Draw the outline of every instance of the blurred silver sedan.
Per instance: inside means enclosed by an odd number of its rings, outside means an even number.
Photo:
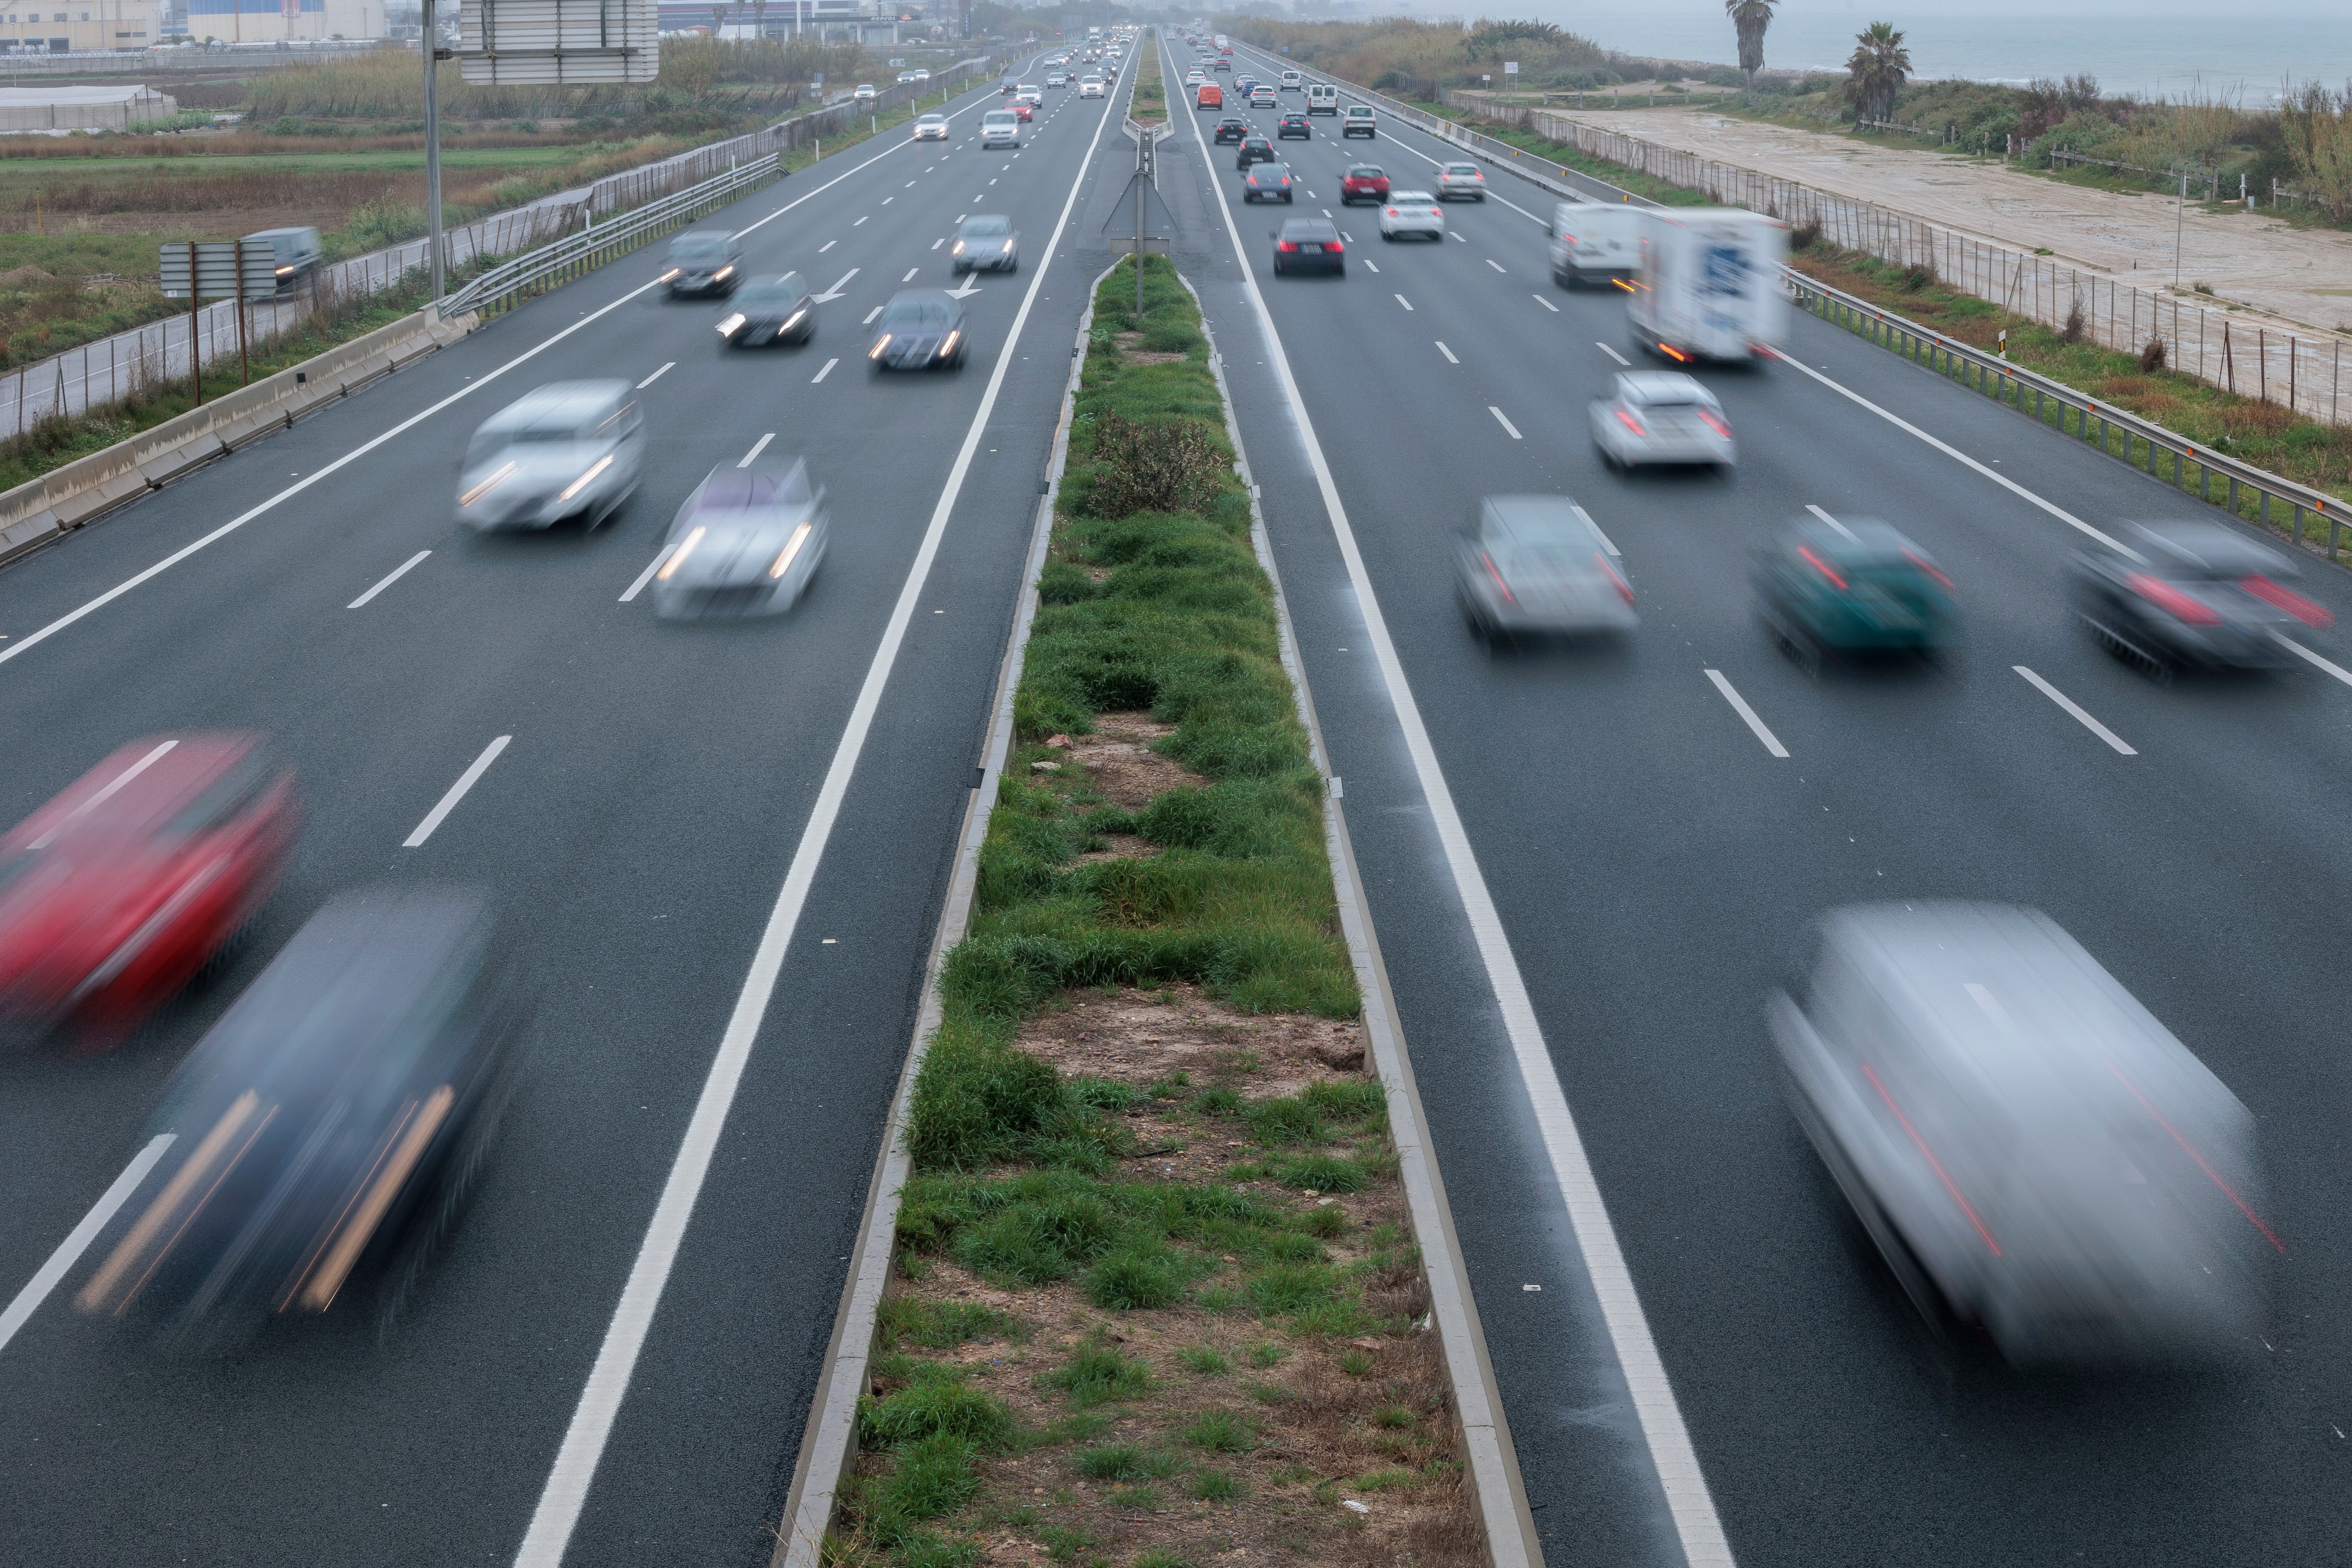
[[[1794,1111],[1900,1282],[1930,1320],[1979,1323],[2008,1359],[2020,1364],[2197,1357],[2244,1343],[2263,1320],[2267,1263],[2284,1248],[2263,1217],[2252,1118],[2229,1089],[2058,925],[2037,912],[2001,906],[1926,903],[1846,908],[1827,917],[1802,1003],[1776,993],[1767,1008]]]
[[[951,269],[956,275],[982,268],[1012,271],[1019,269],[1019,236],[1007,216],[1001,215],[972,215],[960,224],[951,249]]]
[[[1485,497],[1456,550],[1456,595],[1472,631],[1488,642],[1522,634],[1629,634],[1638,626],[1633,591],[1605,539],[1579,505],[1563,496]]]
[[[1593,400],[1590,406],[1591,436],[1605,463],[1624,468],[1645,464],[1695,464],[1730,468],[1738,457],[1731,429],[1714,394],[1694,378],[1679,372],[1631,372],[1616,374],[1610,395]]]
[[[824,490],[812,489],[803,458],[715,468],[681,506],[669,530],[670,552],[651,584],[656,613],[665,618],[768,615],[790,610],[804,594],[824,556],[829,535]]]
[[[560,382],[538,388],[487,420],[471,438],[461,467],[456,502],[457,521],[478,531],[547,528],[569,517],[582,517],[592,528],[617,510],[637,486],[645,445],[641,415],[628,381]]]

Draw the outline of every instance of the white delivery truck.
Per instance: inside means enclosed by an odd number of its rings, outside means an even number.
[[[1788,226],[1775,219],[1740,209],[1650,209],[1646,211],[1629,313],[1637,344],[1678,363],[1702,359],[1747,363],[1769,357],[1785,341],[1790,306],[1783,279],[1788,245]]]
[[[1570,289],[1586,282],[1630,281],[1636,269],[1647,210],[1627,203],[1577,202],[1558,203],[1550,225],[1550,270],[1555,283]]]
[[[1307,114],[1339,114],[1339,91],[1334,84],[1318,82],[1306,87]]]

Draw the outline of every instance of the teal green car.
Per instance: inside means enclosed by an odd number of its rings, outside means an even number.
[[[1877,656],[1932,658],[1954,639],[1958,624],[1950,579],[1930,555],[1885,521],[1870,519],[1843,521],[1818,516],[1796,520],[1758,556],[1755,576],[1763,618],[1787,653],[1808,669],[1817,669],[1824,658],[1857,659]]]

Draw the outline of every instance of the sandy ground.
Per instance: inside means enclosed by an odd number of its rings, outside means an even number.
[[[1555,110],[1561,117],[1884,206],[2023,251],[2045,247],[2063,261],[2153,289],[2169,286],[2174,260],[2176,212],[2172,200],[2158,194],[2116,193],[2079,187],[1931,150],[1869,144],[1849,135],[1811,132],[1691,109],[1621,112]],[[2181,224],[2181,283],[2208,282],[2221,299],[2305,327],[2352,332],[2352,232],[2295,229],[2261,212],[2211,215],[2191,205]]]

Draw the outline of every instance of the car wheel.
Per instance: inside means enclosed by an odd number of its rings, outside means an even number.
[[[1295,199],[1294,193],[1285,192],[1283,195],[1283,200],[1286,205],[1291,205]]]
[[[1384,242],[1393,243],[1396,237],[1392,231],[1383,227],[1381,236]]]

